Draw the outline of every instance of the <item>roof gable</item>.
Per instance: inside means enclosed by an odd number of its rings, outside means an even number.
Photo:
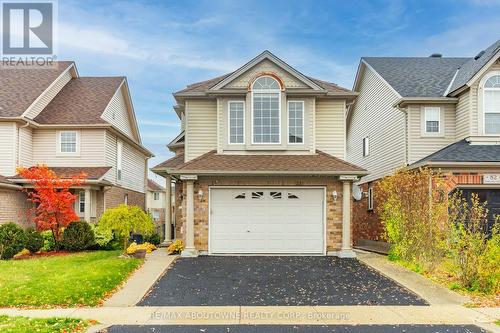
[[[75,63],[68,61],[59,61],[49,68],[37,68],[33,67],[25,68],[21,65],[12,68],[8,66],[0,65],[0,117],[20,117],[52,84],[55,81]]]
[[[319,91],[323,91],[324,89],[312,80],[295,69],[268,51],[265,51],[232,73],[221,79],[220,81],[210,88],[211,91],[215,91],[224,88],[247,88],[250,81],[261,73],[274,73],[284,81],[285,87],[296,88],[307,88]]]

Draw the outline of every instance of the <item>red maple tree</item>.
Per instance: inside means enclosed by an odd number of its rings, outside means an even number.
[[[73,204],[78,197],[70,192],[70,187],[81,185],[87,177],[84,173],[74,177],[62,178],[56,175],[56,173],[45,165],[38,165],[30,168],[18,168],[18,174],[27,180],[33,185],[34,189],[22,189],[27,195],[29,200],[35,204],[33,221],[39,231],[51,230],[55,241],[56,249],[61,238],[61,228],[65,227],[70,223],[79,219],[73,208]]]

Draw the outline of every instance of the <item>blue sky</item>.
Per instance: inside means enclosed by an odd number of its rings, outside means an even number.
[[[500,0],[446,1],[218,1],[163,1],[89,0],[83,1],[59,0],[59,59],[75,60],[81,76],[124,75],[128,77],[143,142],[157,156],[150,161],[150,167],[172,156],[165,146],[179,131],[179,122],[172,107],[175,103],[171,94],[191,83],[211,78],[234,70],[267,48],[282,59],[305,74],[351,88],[360,56],[425,56],[437,52],[447,56],[471,56],[500,38]]]

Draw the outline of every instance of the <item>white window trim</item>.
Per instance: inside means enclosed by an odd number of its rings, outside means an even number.
[[[443,137],[444,135],[444,114],[442,108],[439,106],[424,106],[421,112],[421,116],[423,120],[421,124],[421,136],[424,137]],[[427,132],[427,125],[426,127],[427,119],[427,112],[425,112],[429,109],[437,109],[438,111],[439,119],[438,128],[438,132]]]
[[[279,141],[277,142],[255,142],[254,139],[254,91],[253,86],[256,80],[263,77],[269,77],[278,82],[278,86],[280,84],[277,79],[269,75],[263,75],[256,78],[253,82],[251,86],[252,87],[251,94],[251,120],[250,118],[251,124],[251,141],[253,145],[281,145],[282,139],[281,140],[282,132],[281,126],[282,124],[282,106],[281,100],[282,98],[281,89],[262,91],[269,93],[278,93],[279,117],[279,131],[278,135]]]
[[[241,145],[245,144],[246,126],[246,104],[244,100],[229,100],[227,104],[227,135],[228,145]],[[231,103],[243,103],[243,142],[239,143],[233,143],[231,142],[230,123],[231,118],[230,117],[230,107]]]
[[[364,136],[362,140],[362,155],[363,157],[367,157],[370,156],[370,137],[368,136]],[[366,155],[365,153],[366,151]]]
[[[500,136],[500,134],[490,133],[486,133],[485,118],[486,113],[485,110],[485,91],[488,90],[488,91],[493,90],[500,90],[500,88],[486,88],[484,87],[487,80],[492,77],[498,75],[500,75],[500,71],[496,70],[488,73],[482,78],[479,85],[480,89],[482,89],[482,93],[480,94],[482,99],[481,104],[481,110],[478,111],[482,113],[481,114],[479,118],[482,122],[481,127],[482,125],[482,131],[481,131],[484,136],[494,136],[492,137]],[[500,113],[500,112],[487,112],[490,113]]]
[[[80,216],[84,216],[80,214],[84,214],[87,207],[85,207],[85,191],[80,191],[78,197],[78,215]],[[84,209],[84,211],[81,211],[81,206],[83,203]],[[83,198],[83,202],[82,203],[82,198]]]
[[[373,187],[369,187],[368,190],[368,196],[367,210],[369,211],[373,211],[374,207],[374,202]]]
[[[160,200],[160,193],[158,192],[153,192],[153,200],[156,201]]]
[[[119,181],[123,180],[123,142],[119,140],[117,140],[116,159],[116,177],[117,181]]]
[[[56,147],[57,154],[55,155],[60,156],[80,156],[80,131],[78,130],[60,130],[56,132],[56,142],[57,148]],[[76,133],[76,152],[62,152],[61,149],[61,137],[63,133]]]
[[[305,101],[303,100],[288,100],[287,103],[287,143],[291,145],[304,145],[305,143]],[[289,110],[290,102],[298,103],[296,102],[298,102],[302,104],[302,142],[298,143],[299,142],[290,142],[290,123]]]

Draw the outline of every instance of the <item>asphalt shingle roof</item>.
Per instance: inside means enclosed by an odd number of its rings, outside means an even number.
[[[306,172],[313,174],[316,172],[347,173],[354,173],[365,174],[366,170],[355,165],[320,151],[315,154],[301,155],[240,155],[218,154],[213,150],[185,163],[180,163],[179,155],[158,165],[153,169],[162,168],[173,168],[177,172],[196,172],[219,173],[241,172],[245,173],[260,172],[281,172],[285,173]]]
[[[458,68],[470,58],[445,58],[423,57],[364,57],[363,60],[367,63],[379,74],[403,97],[440,97],[445,93]]]
[[[34,66],[29,67],[20,65],[13,68],[10,66],[0,65],[0,117],[20,117],[26,110],[50,85],[54,81],[74,62],[66,61],[55,62],[50,68],[41,68]]]
[[[450,92],[451,92],[461,87],[467,83],[472,77],[485,66],[497,52],[500,51],[500,40],[498,40],[490,46],[485,50],[483,55],[477,59],[471,58],[466,62],[462,65],[456,77],[451,86]]]
[[[430,162],[500,162],[500,145],[483,145],[471,144],[465,140],[461,140],[446,147],[420,160],[415,163]]]
[[[101,116],[110,101],[125,78],[123,77],[82,77],[72,79],[56,96],[34,120],[41,124],[103,124],[107,123]]]
[[[154,181],[150,179],[148,179],[148,189],[152,191],[164,191],[165,189],[165,188],[158,184]]]
[[[370,66],[390,85],[403,97],[442,97],[446,92],[450,93],[462,87],[494,57],[500,50],[500,39],[487,48],[484,52],[478,59],[470,58],[434,57],[363,57],[362,59]]]
[[[56,175],[62,178],[69,178],[76,177],[83,173],[86,175],[86,179],[93,180],[97,180],[103,177],[112,167],[106,166],[101,167],[48,167],[53,171],[57,174]],[[18,174],[12,177],[8,178],[12,180],[24,178]]]

